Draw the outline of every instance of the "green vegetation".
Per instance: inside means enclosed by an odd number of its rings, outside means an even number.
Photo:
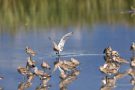
[[[86,24],[90,25],[94,23],[106,22],[109,23],[114,23],[122,21],[123,22],[124,21],[129,24],[134,23],[135,19],[135,16],[132,16],[129,14],[122,11],[126,11],[131,10],[130,8],[131,6],[135,7],[135,0],[0,0],[0,26],[3,27],[11,27],[30,26],[40,27],[55,26],[59,25],[66,26],[72,24],[70,25]]]

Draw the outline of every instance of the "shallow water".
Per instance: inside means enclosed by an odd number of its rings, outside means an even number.
[[[69,85],[67,90],[101,90],[102,84],[102,80],[106,75],[99,71],[99,67],[105,63],[103,51],[105,47],[111,46],[113,50],[117,50],[121,56],[129,61],[132,56],[131,52],[129,49],[132,42],[135,42],[135,8],[134,10],[135,0],[84,0],[86,1],[80,0],[63,0],[28,0],[26,3],[26,0],[11,0],[9,3],[9,0],[0,1],[0,76],[4,76],[4,80],[0,80],[0,88],[3,88],[5,90],[17,90],[18,86],[21,82],[25,82],[24,77],[17,72],[17,68],[20,66],[26,66],[27,58],[28,56],[25,52],[25,47],[28,46],[32,48],[38,54],[32,58],[36,61],[36,66],[41,69],[40,65],[43,60],[48,62],[51,66],[51,71],[54,67],[54,62],[56,61],[57,57],[52,49],[51,41],[47,38],[50,37],[57,42],[59,42],[60,38],[65,34],[72,31],[73,35],[68,39],[65,45],[64,50],[60,59],[63,60],[68,60],[73,57],[79,60],[80,64],[77,68],[80,72],[76,79]],[[131,77],[127,76],[116,81],[116,86],[112,90],[132,90],[135,86],[131,85],[130,81]],[[60,78],[59,77],[60,73],[57,69],[52,75],[51,79],[48,83],[52,86],[48,90],[60,90],[59,87]],[[32,82],[32,86],[26,90],[34,90],[40,86],[40,81],[37,76]],[[130,64],[122,64],[119,72],[123,72],[130,68]]]
[[[122,57],[130,61],[130,57],[132,56],[130,51],[129,48],[132,42],[135,41],[135,27],[133,26],[131,27],[123,23],[124,24],[112,24],[112,25],[105,23],[100,23],[92,26],[85,25],[81,26],[75,26],[59,27],[43,28],[32,29],[28,32],[23,31],[24,28],[20,28],[17,33],[13,35],[7,32],[3,32],[0,36],[0,75],[5,77],[4,78],[4,79],[0,81],[0,87],[2,87],[6,90],[16,90],[18,86],[19,83],[23,81],[23,76],[18,73],[17,71],[17,67],[20,66],[25,66],[26,62],[28,56],[26,55],[24,50],[26,46],[29,46],[34,49],[37,53],[37,55],[33,58],[36,62],[37,63],[37,67],[39,67],[43,60],[47,61],[52,67],[53,69],[53,65],[54,61],[56,61],[53,50],[52,51],[51,43],[48,38],[48,37],[52,37],[55,41],[59,41],[60,38],[66,33],[71,31],[75,33],[67,41],[65,45],[64,50],[62,53],[64,56],[60,58],[66,60],[67,60],[73,57],[79,60],[81,64],[80,64],[78,68],[80,71],[80,75],[77,76],[77,80],[73,81],[68,87],[68,90],[88,90],[89,88],[92,90],[99,90],[102,85],[101,81],[105,74],[102,74],[99,70],[99,66],[103,65],[104,64],[103,53],[104,48],[111,46],[113,49],[118,51]],[[132,90],[133,86],[130,83],[130,78],[131,77],[127,76],[117,81],[116,85],[115,90]],[[52,76],[50,82],[48,83],[52,85],[49,90],[59,90],[59,71],[57,70]],[[40,81],[38,78],[34,78],[32,86],[27,90],[35,90],[36,87],[40,85]],[[125,71],[130,66],[127,64],[125,64],[121,66],[120,71],[121,72]]]

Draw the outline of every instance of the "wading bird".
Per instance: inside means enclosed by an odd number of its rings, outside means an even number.
[[[49,69],[50,70],[51,69],[49,64],[47,62],[43,61],[41,65],[42,68],[45,69]]]
[[[25,50],[27,54],[31,57],[31,56],[35,56],[36,54],[36,52],[29,47],[27,45]]]
[[[135,79],[135,70],[131,68],[126,71],[128,75],[129,75],[133,78]]]
[[[54,65],[53,73],[58,67],[59,67],[65,71],[66,73],[66,71],[70,71],[76,69],[76,67],[81,63],[79,61],[73,58],[70,59],[72,60],[66,61],[67,60],[61,61],[60,60],[55,62]]]
[[[25,76],[26,75],[29,73],[27,69],[27,68],[19,66],[17,69],[17,71],[21,74]]]
[[[112,50],[111,46],[110,46],[106,48],[105,48],[103,52],[103,54],[104,52],[106,56],[109,57],[111,56]]]
[[[44,73],[44,71],[38,69],[38,67],[34,67],[33,70],[34,70],[34,74],[38,76],[42,76]]]
[[[34,68],[36,63],[33,59],[32,61],[32,58],[28,57],[26,67],[28,71],[30,68]]]
[[[133,53],[133,57],[135,53],[135,43],[133,41],[131,47],[130,45],[130,49]]]
[[[57,45],[55,41],[53,41],[50,37],[48,38],[52,41],[53,45],[53,49],[56,53],[57,54],[59,55],[62,50],[63,52],[64,45],[66,41],[73,33],[74,32],[72,32],[65,34],[60,40],[60,41]]]
[[[131,78],[130,83],[133,85],[135,85],[135,78]],[[134,90],[134,89],[133,88],[133,90]]]
[[[131,60],[130,64],[131,68],[135,68],[135,57],[132,57]]]
[[[128,65],[129,62],[123,58],[119,56],[115,56],[111,59],[114,61],[121,64],[123,63],[127,63]]]

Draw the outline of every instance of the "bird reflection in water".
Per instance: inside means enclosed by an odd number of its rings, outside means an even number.
[[[46,75],[44,76],[43,76],[40,78],[41,82],[39,86],[37,86],[36,90],[47,90],[52,86],[48,84],[49,81],[51,77],[50,75]]]
[[[101,90],[111,90],[117,86],[116,84],[117,80],[118,80],[128,75],[127,74],[126,72],[122,73],[118,73],[112,76],[113,77],[109,76],[105,76],[102,81],[102,83]]]
[[[79,72],[81,71],[77,70],[77,66],[81,63],[77,60],[78,59],[72,58],[69,60],[60,60],[60,57],[59,60],[55,62],[54,61],[54,65],[53,74],[55,70],[56,71],[57,68],[60,72],[60,76],[58,77],[60,77],[60,81],[59,84],[60,90],[67,90],[68,85],[73,82],[73,81],[77,79],[77,76],[81,73]]]
[[[33,84],[30,82],[21,82],[20,84],[19,82],[18,89],[19,90],[25,90],[31,86]]]

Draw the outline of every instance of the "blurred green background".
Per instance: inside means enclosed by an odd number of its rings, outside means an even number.
[[[81,24],[92,25],[96,23],[111,23],[109,24],[120,22],[126,21],[125,22],[132,25],[135,21],[134,15],[129,14],[128,11],[132,9],[130,8],[135,6],[135,0],[0,0],[0,27],[3,28],[8,27],[13,28],[17,28],[21,26],[40,27],[57,26],[61,26],[76,25]]]

